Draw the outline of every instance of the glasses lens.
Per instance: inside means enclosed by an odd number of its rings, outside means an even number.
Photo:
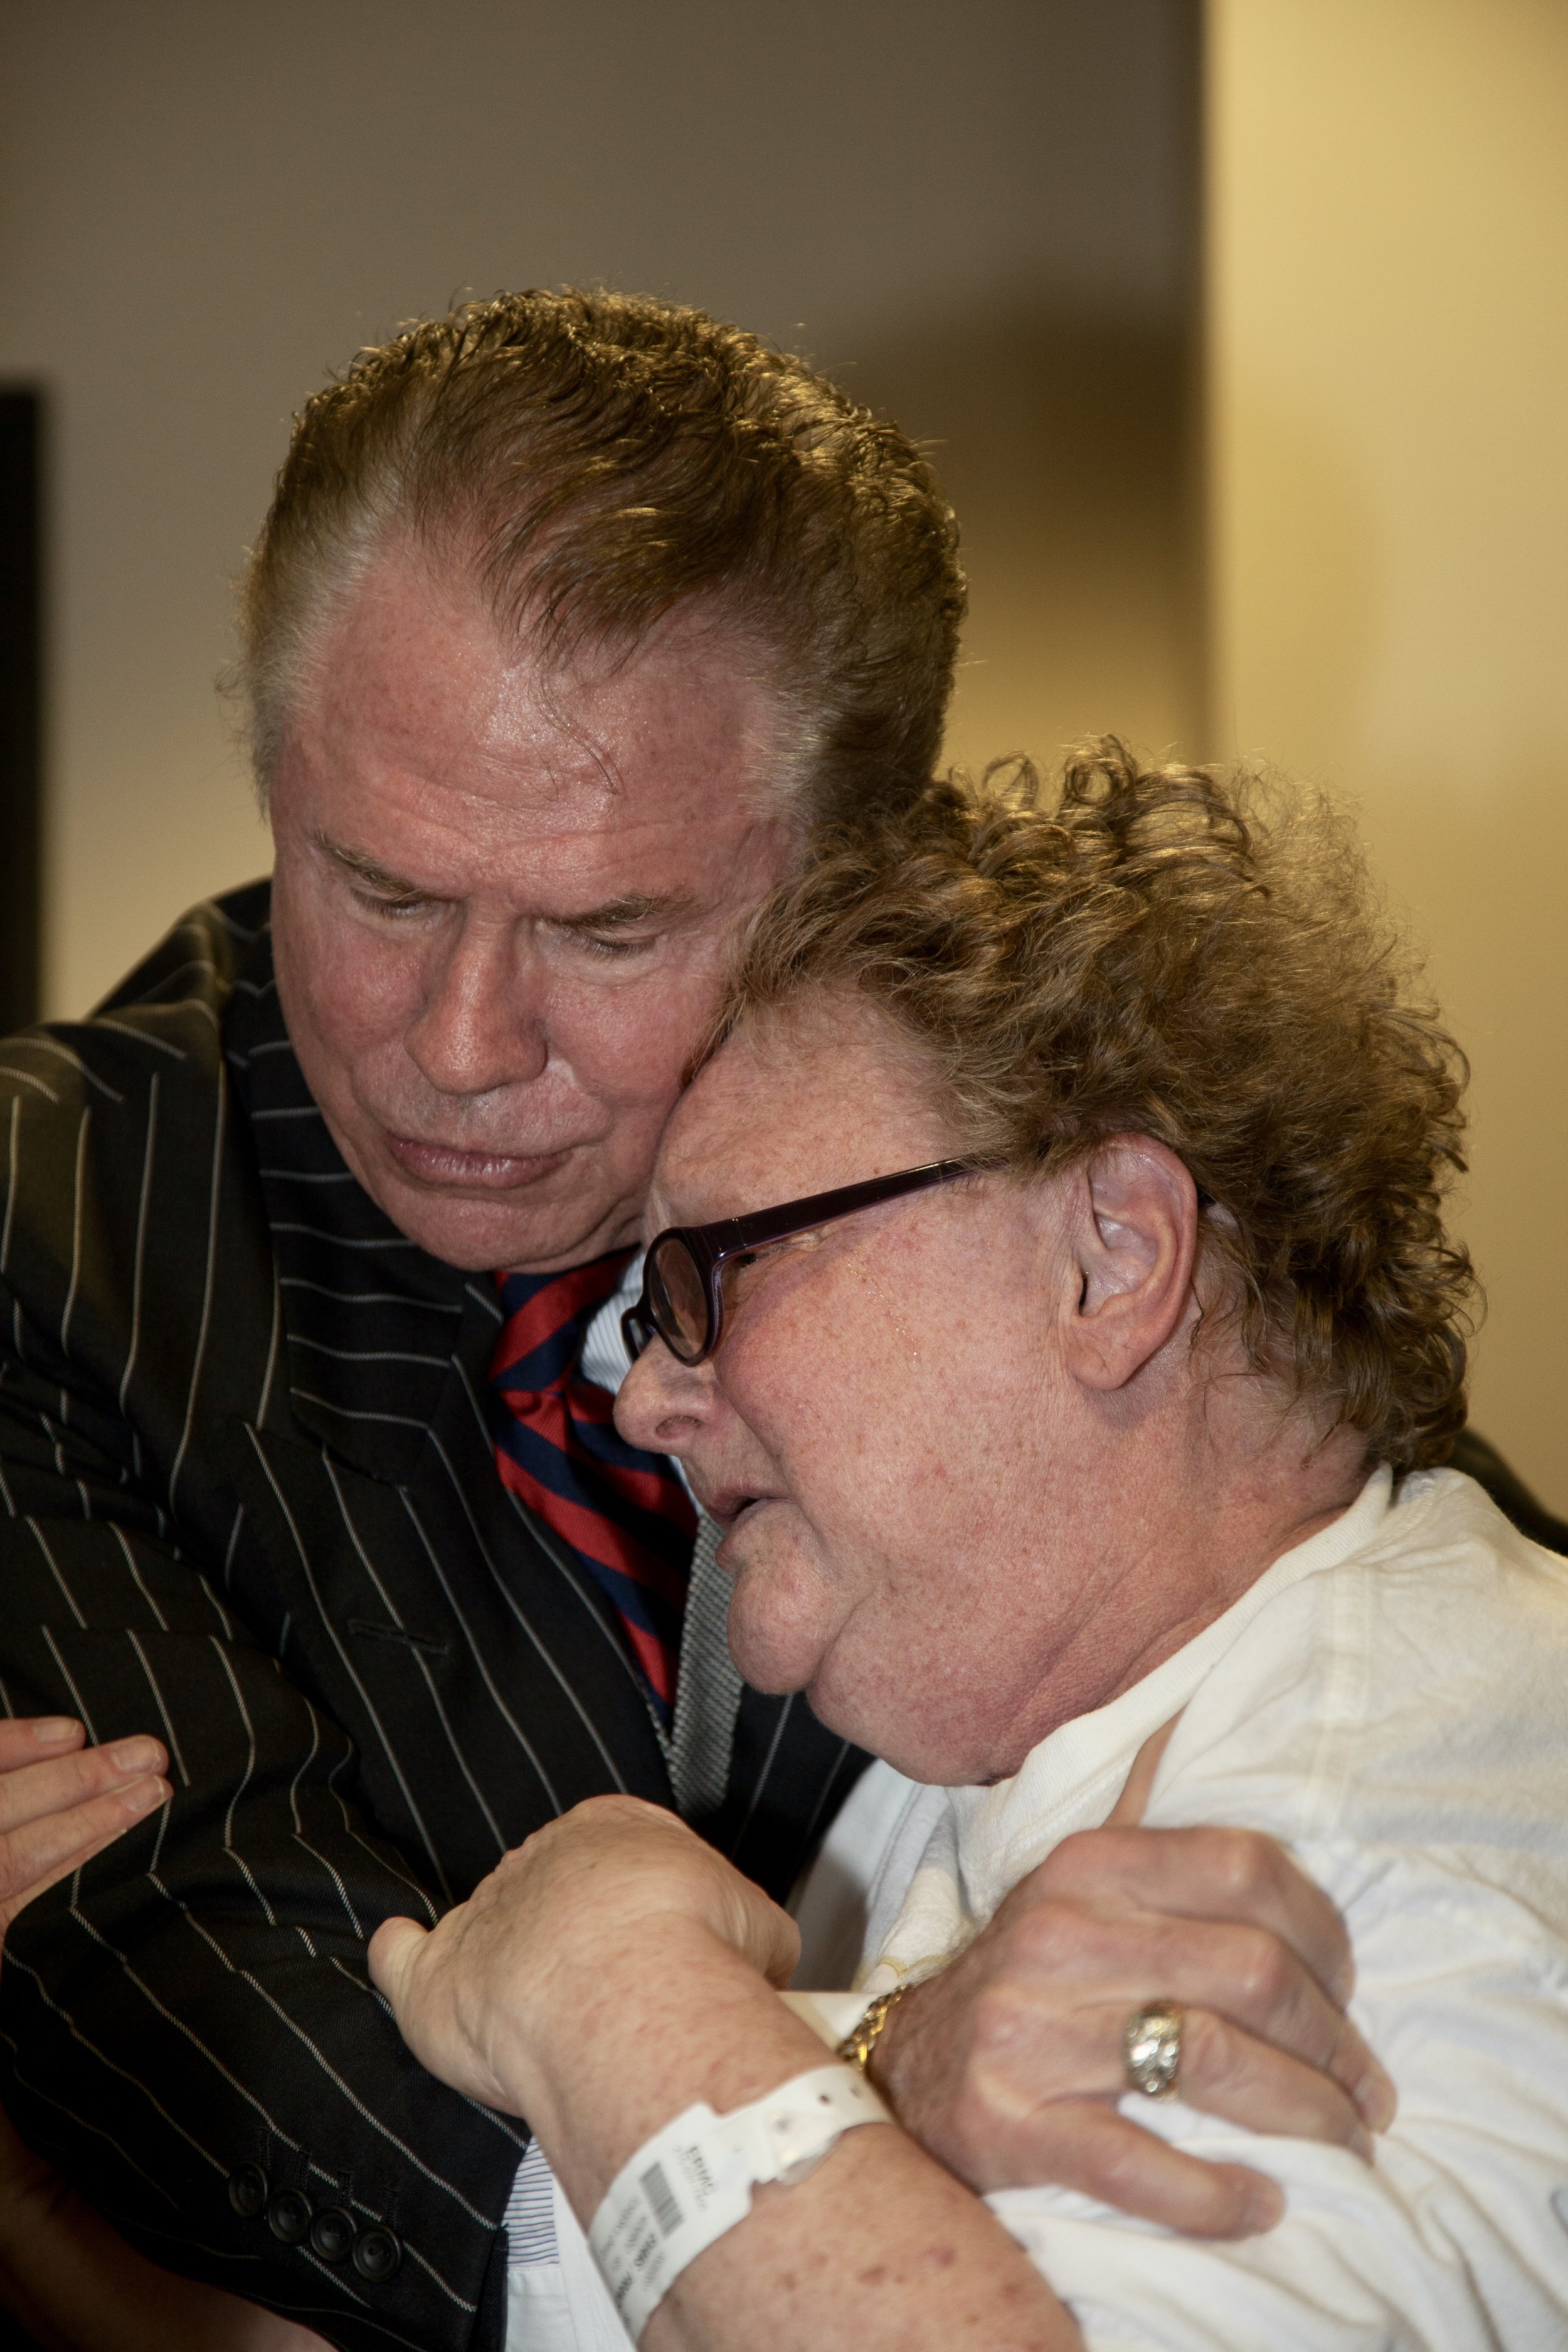
[[[706,1290],[699,1270],[683,1243],[673,1237],[661,1242],[647,1263],[647,1288],[653,1318],[661,1337],[679,1358],[689,1362],[700,1354],[707,1337],[708,1307]]]

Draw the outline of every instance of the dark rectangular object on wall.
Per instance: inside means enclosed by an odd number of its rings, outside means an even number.
[[[42,499],[42,398],[34,391],[0,388],[0,1035],[37,1019],[39,1003],[43,665]]]

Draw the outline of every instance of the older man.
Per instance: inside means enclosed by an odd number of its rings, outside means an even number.
[[[364,355],[301,415],[244,592],[244,666],[277,875],[194,912],[91,1018],[10,1043],[0,1084],[2,1685],[7,1709],[76,1716],[97,1741],[152,1733],[135,1774],[167,1764],[173,1805],[11,1929],[0,2011],[11,2113],[155,2259],[298,2315],[341,2345],[493,2346],[505,2301],[505,2210],[527,2134],[434,2083],[408,2056],[365,1978],[364,1940],[384,1916],[460,1898],[508,1848],[579,1799],[617,1790],[679,1809],[782,1897],[862,1765],[800,1702],[742,1689],[724,1656],[711,1559],[669,1465],[610,1428],[614,1329],[656,1140],[711,1007],[731,933],[826,819],[910,795],[936,758],[963,598],[950,514],[911,447],[803,368],[694,313],[609,297],[527,295],[456,313]],[[1200,1942],[1217,1975],[1246,1975],[1258,1927],[1274,1937],[1278,1995],[1254,2021],[1305,2065],[1324,2054],[1300,2029],[1302,1987],[1341,1955],[1321,1907],[1260,1843],[1203,1844],[1146,1842],[1103,1854],[1101,1882],[1024,1906],[982,1954],[1021,2014],[1006,2098],[985,2066],[978,1965],[900,2023],[909,2119],[959,2167],[1028,2178],[1047,2159],[1013,2122],[1048,2038],[1037,1993],[1072,1935]],[[1210,2230],[1247,2226],[1248,2187],[1218,2178],[1187,2218]],[[1160,2210],[1165,2152],[1149,2137],[1118,2168]]]

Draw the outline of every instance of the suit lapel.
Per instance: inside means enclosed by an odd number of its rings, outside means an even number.
[[[621,1789],[668,1804],[668,1777],[646,1700],[605,1596],[499,1482],[486,1419],[489,1364],[500,1316],[489,1282],[437,1261],[398,1232],[348,1171],[307,1088],[284,1025],[264,934],[233,998],[228,1039],[235,1084],[254,1139],[278,1276],[288,1427],[275,1414],[237,1433],[230,1465],[286,1599],[290,1670],[304,1673],[356,1739],[372,1815],[447,1888],[462,1889],[537,1825],[584,1797]]]
[[[263,934],[233,1000],[228,1038],[236,1087],[252,1135],[279,1282],[287,1388],[295,1421],[359,1468],[394,1483],[414,1473],[451,1372],[451,1359],[467,1303],[464,1274],[436,1260],[400,1233],[349,1171],[308,1088],[285,1027],[271,968],[269,934]]]

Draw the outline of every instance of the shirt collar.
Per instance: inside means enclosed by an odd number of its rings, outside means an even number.
[[[606,1299],[590,1321],[578,1363],[582,1377],[615,1393],[629,1371],[631,1360],[621,1330],[621,1314],[636,1303],[642,1289],[644,1252],[637,1250],[630,1260],[614,1294]]]
[[[1143,1741],[1185,1706],[1197,1688],[1265,1606],[1290,1586],[1344,1561],[1374,1541],[1392,1504],[1392,1472],[1384,1465],[1373,1470],[1354,1503],[1326,1527],[1280,1556],[1229,1609],[1119,1698],[1059,1727],[1032,1750],[1016,1776],[989,1787],[949,1790],[957,1838],[957,1858],[969,1912],[979,1922],[989,1917],[1005,1893],[1066,1835],[1103,1822]]]

